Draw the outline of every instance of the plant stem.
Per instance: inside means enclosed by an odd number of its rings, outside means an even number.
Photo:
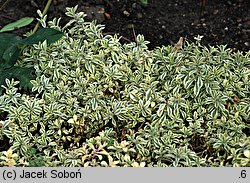
[[[49,8],[52,1],[53,0],[48,0],[46,5],[43,11],[41,19],[42,18],[43,18],[47,12]],[[36,32],[40,24],[40,22],[38,21],[33,31],[33,34]]]
[[[10,1],[8,0],[6,0],[0,8],[1,11],[5,5]]]

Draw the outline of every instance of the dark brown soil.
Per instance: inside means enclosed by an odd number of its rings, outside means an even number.
[[[226,44],[231,48],[235,50],[245,51],[249,51],[250,45],[250,0],[207,0],[206,9],[206,14],[202,17],[200,16],[201,12],[201,0],[148,0],[148,6],[143,6],[139,0],[54,0],[47,14],[49,21],[55,17],[62,17],[62,24],[65,24],[69,19],[64,16],[65,7],[79,5],[79,10],[84,11],[88,14],[88,20],[97,19],[99,23],[106,25],[105,34],[118,34],[123,37],[122,42],[134,41],[135,35],[139,34],[143,34],[146,40],[151,42],[148,48],[152,49],[158,46],[172,44],[178,41],[180,36],[185,37],[192,42],[194,36],[200,35],[204,36],[202,43],[204,45],[211,45]],[[46,4],[47,0],[0,0],[0,28],[9,23],[25,16],[37,17],[37,9],[43,10]],[[35,22],[25,29],[17,30],[15,33],[22,34],[35,26]]]

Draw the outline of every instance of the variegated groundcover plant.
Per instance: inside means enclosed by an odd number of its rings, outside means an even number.
[[[48,45],[46,41],[28,47],[24,49],[17,65],[24,67],[34,67],[36,71],[36,79],[31,81],[33,91],[27,92],[20,92],[18,85],[19,81],[12,79],[6,79],[6,85],[1,86],[4,91],[0,98],[0,140],[1,144],[0,161],[0,166],[93,166],[112,167],[116,166],[127,167],[167,167],[214,166],[250,166],[250,140],[249,136],[250,120],[250,52],[233,52],[225,46],[211,47],[203,47],[200,43],[201,37],[197,37],[194,43],[185,42],[184,47],[176,52],[171,52],[173,46],[164,46],[149,50],[143,36],[138,34],[136,41],[128,44],[120,44],[118,36],[102,35],[103,26],[92,22],[84,22],[85,14],[75,8],[68,8],[66,14],[72,18],[63,28],[59,26],[60,18],[46,23],[46,17],[40,20],[43,27],[50,27],[64,32],[64,36],[55,43]]]

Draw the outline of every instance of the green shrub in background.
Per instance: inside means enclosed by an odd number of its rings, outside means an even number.
[[[19,88],[25,91],[29,90],[31,86],[30,80],[35,78],[34,74],[33,76],[34,70],[33,66],[25,65],[24,67],[16,66],[16,63],[19,58],[20,53],[25,46],[35,44],[42,42],[46,40],[48,44],[52,43],[56,41],[62,37],[63,33],[57,30],[50,28],[44,28],[37,31],[39,27],[40,23],[41,23],[43,27],[46,27],[46,21],[47,17],[46,13],[48,10],[52,1],[53,0],[48,0],[46,5],[42,13],[39,9],[37,12],[39,16],[38,21],[33,31],[26,34],[26,38],[22,39],[18,36],[14,34],[4,33],[6,32],[21,28],[28,25],[32,22],[34,18],[28,17],[21,18],[21,19],[6,25],[0,30],[0,85],[5,84],[6,79],[14,78],[20,80]],[[2,93],[2,88],[0,88],[0,96]]]
[[[47,26],[64,32],[64,36],[58,41],[52,45],[47,45],[46,41],[24,49],[19,66],[34,65],[36,72],[36,79],[31,81],[32,85],[32,94],[21,94],[16,87],[18,81],[6,80],[5,92],[0,98],[0,109],[1,123],[0,140],[9,140],[10,148],[0,151],[0,164],[4,166],[126,166],[140,167],[195,166],[250,166],[250,140],[249,136],[250,106],[250,51],[244,54],[240,52],[235,53],[223,46],[206,48],[200,45],[199,40],[195,43],[187,43],[183,50],[171,53],[172,46],[164,46],[150,51],[147,47],[148,42],[139,34],[135,43],[121,45],[117,36],[103,36],[102,31],[104,27],[93,22],[84,22],[85,13],[76,13],[77,7],[67,9],[67,15],[73,19],[62,29],[59,25],[59,18],[49,22]]]

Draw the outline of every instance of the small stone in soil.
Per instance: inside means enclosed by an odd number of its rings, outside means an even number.
[[[128,11],[124,10],[123,13],[125,16],[129,17],[130,15],[130,13]]]

